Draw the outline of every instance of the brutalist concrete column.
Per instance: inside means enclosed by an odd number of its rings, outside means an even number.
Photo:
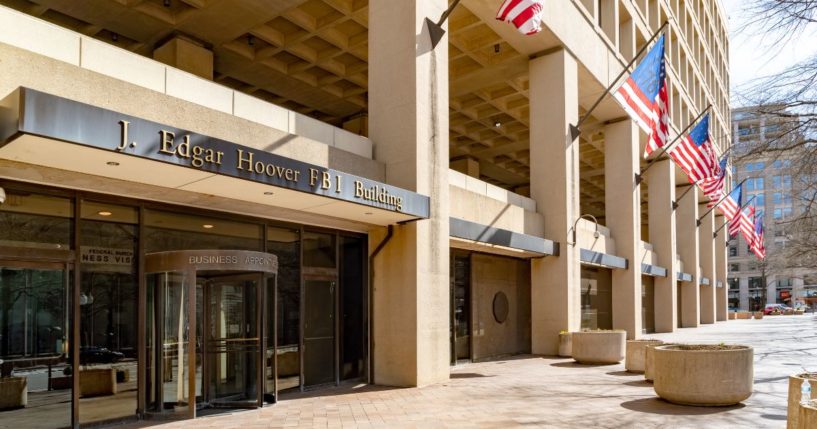
[[[716,321],[727,321],[728,304],[728,290],[729,290],[727,266],[727,241],[728,231],[728,226],[721,229],[714,241],[714,248],[716,263],[716,269],[717,281],[722,283],[722,287],[716,289]],[[721,228],[726,221],[724,216],[719,214],[715,216],[715,229]]]
[[[558,350],[558,334],[560,330],[579,330],[581,321],[580,304],[580,269],[579,248],[567,242],[571,237],[568,233],[579,216],[579,142],[570,140],[568,125],[578,121],[578,73],[576,60],[566,50],[560,50],[530,61],[530,118],[537,118],[531,121],[530,132],[530,195],[537,203],[537,209],[545,218],[545,236],[560,243],[559,255],[531,260],[531,291],[532,353],[537,354],[556,355]]]
[[[678,266],[676,260],[676,213],[672,206],[676,196],[675,189],[674,166],[669,159],[656,162],[647,172],[645,178],[648,184],[648,220],[649,238],[657,257],[658,265],[667,269],[667,277],[654,277],[655,329],[656,333],[673,332],[677,325],[677,278]]]
[[[394,227],[394,235],[375,259],[373,303],[373,351],[374,383],[401,386],[419,386],[447,380],[450,372],[449,316],[450,312],[449,282],[448,153],[448,42],[445,36],[432,52],[424,18],[438,19],[447,7],[447,0],[370,0],[369,8],[369,128],[376,159],[386,165],[386,182],[430,196],[430,219]],[[370,234],[370,250],[375,248],[382,234]]]
[[[695,186],[684,198],[679,201],[679,206],[677,210],[677,238],[678,250],[685,272],[691,274],[693,278],[691,282],[679,282],[681,305],[681,311],[680,318],[682,327],[699,327],[700,319],[699,285],[700,278],[699,265],[699,236],[696,222],[698,215],[698,200],[699,190]]]
[[[641,259],[640,254],[641,230],[640,185],[636,185],[635,176],[639,171],[640,150],[639,145],[639,130],[633,121],[628,119],[608,125],[604,128],[605,144],[605,203],[606,225],[610,230],[616,245],[616,254],[629,260],[627,269],[612,269],[612,319],[614,328],[627,330],[627,339],[635,339],[641,334],[642,316]]]
[[[740,310],[748,311],[750,309],[749,300],[749,292],[748,277],[744,276],[739,278],[739,306]]]
[[[699,242],[700,248],[699,253],[701,269],[700,275],[709,279],[710,285],[705,285],[701,284],[699,288],[700,296],[700,323],[705,324],[711,324],[715,322],[716,318],[715,294],[717,278],[714,243],[714,231],[715,227],[714,218],[714,210],[703,217],[699,230]],[[708,210],[705,204],[699,206],[699,210],[704,213]]]
[[[766,288],[766,303],[769,304],[778,303],[777,298],[777,281],[775,276],[769,276],[767,273],[766,280],[766,285],[763,286]],[[761,275],[761,279],[763,278]]]

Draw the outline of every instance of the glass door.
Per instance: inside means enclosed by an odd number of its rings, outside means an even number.
[[[306,277],[304,281],[303,344],[303,384],[307,387],[337,382],[337,369],[336,314],[337,303],[336,296],[337,282],[335,278]]]
[[[45,263],[0,261],[0,363],[0,391],[4,400],[0,403],[0,426],[19,428],[53,428],[70,427],[72,423],[72,382],[73,372],[71,362],[71,277],[70,265],[63,263]]]
[[[259,320],[256,304],[262,277],[262,273],[238,274],[233,273],[208,275],[200,272],[197,280],[203,292],[203,305],[200,309],[204,329],[198,332],[205,337],[196,341],[203,346],[203,391],[199,399],[200,405],[207,405],[217,407],[258,407],[258,361],[260,349]]]

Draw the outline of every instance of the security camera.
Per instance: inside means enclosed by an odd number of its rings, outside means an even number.
[[[6,199],[6,195],[5,191],[1,186],[0,188],[0,204],[2,204],[4,203]]]

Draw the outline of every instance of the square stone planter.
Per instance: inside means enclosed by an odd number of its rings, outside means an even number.
[[[628,372],[639,373],[644,373],[646,365],[646,351],[649,346],[663,345],[663,340],[643,339],[641,340],[628,340],[626,343],[626,351],[625,368]]]
[[[625,358],[626,338],[626,331],[583,331],[572,333],[572,357],[576,362],[584,364],[615,364],[620,362]]]
[[[810,383],[812,388],[811,395],[811,400],[817,400],[817,373],[804,373],[802,374],[789,376],[787,415],[787,429],[794,429],[808,426],[798,426],[801,390],[801,385],[804,379],[808,377]]]
[[[111,368],[100,368],[98,369],[88,369],[80,371],[80,393],[82,397],[104,396],[116,394],[117,390],[116,385],[116,371]]]
[[[738,312],[736,316],[736,318],[742,320],[751,319],[752,315],[752,313],[748,312]]]
[[[0,410],[7,410],[25,407],[27,404],[27,379],[24,377],[7,377],[3,378],[0,378]]]
[[[559,343],[558,356],[563,357],[572,357],[572,336],[570,332],[564,333],[559,333]]]
[[[805,406],[798,404],[799,409],[797,422],[798,426],[793,426],[797,429],[810,429],[817,428],[817,405],[813,401],[811,405]]]
[[[753,315],[754,319],[762,319],[764,315],[762,311],[757,311],[759,312],[754,312]]]
[[[728,319],[731,320],[735,320],[737,315],[737,313],[735,312],[729,312],[728,315]]]

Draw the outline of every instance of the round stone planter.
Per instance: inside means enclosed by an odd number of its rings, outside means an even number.
[[[621,362],[625,356],[626,331],[585,331],[572,333],[572,356],[576,362],[584,364],[615,364]]]
[[[799,413],[801,394],[801,385],[804,379],[808,378],[812,389],[811,396],[811,400],[817,400],[817,373],[805,373],[789,376],[787,416],[787,428],[790,429],[798,428]],[[805,427],[809,426],[801,426]]]
[[[764,314],[760,311],[756,312],[754,312],[753,315],[754,319],[762,319]]]
[[[654,354],[655,347],[662,345],[673,345],[673,343],[662,343],[664,344],[647,345],[645,348],[645,359],[644,372],[645,380],[650,382],[654,381]]]
[[[798,426],[793,426],[794,428],[799,429],[812,429],[817,427],[817,405],[813,401],[812,404],[805,406],[798,404],[799,409],[797,422]]]
[[[803,315],[805,314],[805,310],[800,309],[798,310],[794,310],[794,314],[797,315]]]
[[[0,411],[25,407],[27,404],[27,379],[24,377],[15,377],[8,377],[0,378]]]
[[[683,405],[706,406],[725,406],[737,404],[751,396],[753,385],[753,350],[750,346],[734,345],[665,345],[654,348],[654,391],[662,398],[670,402]]]
[[[558,356],[563,357],[571,357],[572,353],[572,334],[568,332],[566,333],[559,333],[559,343]]]
[[[626,345],[626,351],[625,368],[628,372],[639,373],[644,373],[646,364],[646,351],[649,346],[663,345],[663,340],[643,339],[641,340],[627,340]]]

